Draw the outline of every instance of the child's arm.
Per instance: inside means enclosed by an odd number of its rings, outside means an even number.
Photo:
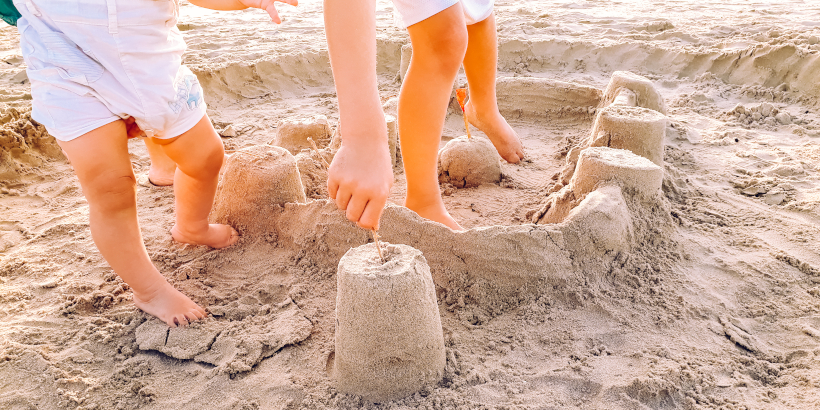
[[[392,163],[388,151],[386,125],[377,87],[376,56],[375,0],[324,0],[324,19],[330,57],[339,104],[342,146],[337,153],[329,170],[328,185],[329,192],[339,208],[345,210],[348,219],[367,229],[376,229],[393,182]]]
[[[193,4],[205,8],[224,11],[239,10],[245,9],[251,7],[266,10],[270,16],[273,22],[279,24],[281,20],[275,7],[275,2],[277,1],[289,4],[294,6],[298,6],[298,0],[188,0]]]

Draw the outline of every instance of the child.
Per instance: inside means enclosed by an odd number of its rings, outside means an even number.
[[[470,123],[485,132],[503,158],[511,163],[518,163],[524,156],[520,140],[499,112],[496,99],[497,42],[492,0],[393,0],[394,6],[410,36],[413,54],[399,97],[398,113],[399,131],[407,184],[406,206],[425,218],[442,223],[454,230],[462,229],[444,207],[439,188],[437,174],[437,154],[452,86],[462,62],[470,88],[470,99],[465,109]],[[343,146],[350,134],[363,133],[353,127],[375,129],[379,114],[367,111],[355,117],[350,115],[356,104],[344,102],[359,98],[358,108],[374,105],[372,93],[375,88],[375,60],[366,67],[349,62],[351,50],[367,48],[367,53],[375,53],[374,4],[372,0],[345,1],[325,0],[325,10],[329,49],[338,91],[342,127],[353,123],[352,129],[342,129]],[[329,181],[329,191],[342,209],[354,202],[343,195],[340,202],[331,174]],[[356,21],[349,28],[345,28],[343,20]],[[355,218],[358,209],[352,213]]]
[[[127,150],[127,137],[145,133],[152,157],[172,162],[176,168],[173,179],[176,197],[176,223],[171,232],[173,239],[179,242],[221,248],[234,244],[239,237],[231,226],[208,223],[224,153],[222,143],[205,114],[206,108],[197,78],[180,61],[186,45],[176,27],[178,8],[177,0],[13,0],[22,17],[18,21],[21,46],[32,88],[32,116],[55,137],[73,165],[88,202],[91,233],[98,248],[113,270],[132,288],[134,305],[174,327],[205,317],[205,310],[172,287],[152,264],[143,243],[137,219],[134,176]],[[234,10],[254,7],[266,9],[275,23],[280,21],[271,0],[191,0],[195,4],[219,10]],[[296,0],[280,0],[296,6]]]

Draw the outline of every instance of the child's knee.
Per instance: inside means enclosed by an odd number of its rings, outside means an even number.
[[[468,33],[465,26],[454,25],[454,26],[440,28],[429,34],[427,44],[417,46],[413,44],[415,54],[418,47],[419,57],[423,57],[428,54],[432,57],[441,70],[452,71],[457,71],[461,65],[467,50],[468,40]]]
[[[98,210],[105,212],[115,212],[131,208],[136,206],[136,181],[133,174],[123,174],[112,172],[100,174],[83,187],[84,192],[91,206]]]

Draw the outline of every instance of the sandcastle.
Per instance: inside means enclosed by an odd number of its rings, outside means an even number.
[[[404,397],[440,380],[443,375],[446,360],[443,335],[435,289],[429,266],[419,250],[406,245],[382,244],[383,263],[374,242],[348,250],[340,260],[337,273],[335,360],[334,376],[340,392],[358,395],[369,401],[378,402]]]
[[[467,95],[466,89],[457,89],[457,99],[462,111],[466,135],[451,140],[439,151],[438,160],[439,181],[443,183],[449,183],[458,188],[464,188],[475,187],[485,183],[495,183],[501,180],[501,170],[497,153],[492,143],[487,138],[473,138],[470,133],[469,123],[464,110],[464,106]]]
[[[318,115],[308,118],[296,118],[283,120],[278,126],[278,131],[273,141],[273,145],[285,148],[294,156],[304,149],[311,149],[314,145],[309,141],[313,140],[315,144],[318,148],[323,148],[329,145],[331,141],[331,130],[326,116],[322,115]]]
[[[265,227],[264,215],[276,207],[291,202],[304,203],[306,199],[305,192],[295,158],[285,148],[266,145],[257,145],[238,151],[228,158],[225,165],[225,172],[219,184],[211,217],[215,222],[229,224],[242,232],[264,231]]]
[[[602,101],[589,137],[570,150],[567,159],[567,164],[561,176],[557,191],[548,197],[546,204],[531,217],[534,223],[560,223],[572,217],[571,210],[582,205],[589,194],[605,186],[616,185],[638,200],[654,202],[661,193],[665,131],[668,121],[664,114],[666,110],[663,100],[648,79],[628,72],[615,72],[603,95]],[[612,196],[612,190],[607,190],[606,195]],[[624,203],[622,196],[616,203]]]

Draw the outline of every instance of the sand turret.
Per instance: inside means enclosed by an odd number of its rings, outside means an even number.
[[[428,264],[419,250],[406,245],[382,244],[383,262],[373,242],[349,250],[339,262],[337,276],[335,360],[334,374],[339,392],[359,395],[368,401],[378,402],[400,398],[414,393],[427,385],[436,383],[442,378],[446,359],[442,329],[433,281]]]

